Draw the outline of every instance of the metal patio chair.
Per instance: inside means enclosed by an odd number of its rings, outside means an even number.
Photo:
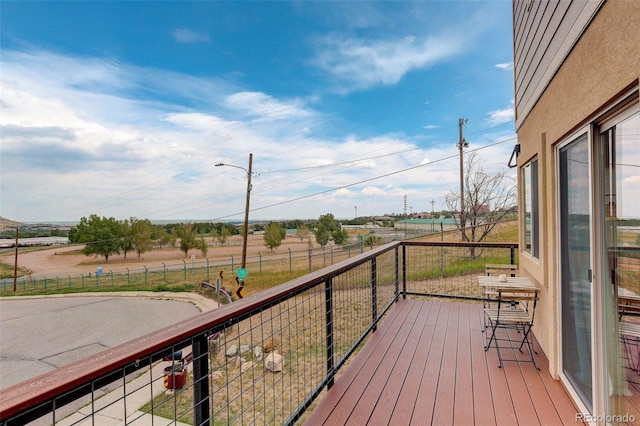
[[[518,349],[523,354],[523,346],[527,349],[530,356],[530,360],[539,371],[534,358],[536,353],[533,347],[531,331],[534,323],[535,311],[539,295],[539,289],[520,289],[510,288],[508,289],[496,289],[497,297],[494,305],[484,309],[485,319],[490,329],[490,338],[485,338],[485,351],[487,351],[493,342],[498,354],[499,362],[498,367],[502,367],[503,361],[525,361],[521,359],[506,359],[502,357],[501,349],[513,349],[515,344],[519,344]],[[517,337],[509,333],[510,329],[518,332]],[[498,330],[505,330],[498,335]],[[513,301],[518,302],[515,306]]]

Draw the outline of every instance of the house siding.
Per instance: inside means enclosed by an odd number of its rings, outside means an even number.
[[[565,32],[570,26],[554,20],[555,13],[548,13],[542,4],[536,6],[538,22],[550,18],[544,32],[562,28],[570,40],[560,44],[573,46],[538,97],[531,87],[543,84],[553,62],[548,54],[531,54],[522,39],[529,36],[526,27],[536,27],[532,22],[527,21],[521,9],[530,2],[514,0],[514,67],[516,75],[516,106],[518,113],[517,132],[521,150],[517,165],[521,166],[537,155],[539,160],[540,222],[540,259],[534,259],[523,252],[520,257],[521,271],[531,277],[543,290],[535,332],[537,338],[550,361],[550,373],[558,378],[559,355],[558,256],[558,207],[556,201],[557,178],[554,146],[590,121],[624,93],[637,85],[640,78],[640,27],[637,22],[640,15],[640,2],[633,0],[610,0],[598,5],[597,12],[580,33],[575,42],[571,41],[576,32]],[[582,12],[562,15],[571,21],[586,14],[583,7]],[[537,50],[550,43],[543,42],[541,37],[531,36],[530,40],[541,40]],[[546,7],[566,7],[551,1]],[[522,248],[524,236],[521,232],[520,243]],[[563,53],[556,49],[556,57]],[[519,207],[524,207],[522,198]],[[541,63],[533,65],[537,59]]]
[[[516,127],[519,128],[526,118],[562,63],[573,47],[593,16],[602,4],[603,0],[545,1],[528,0],[514,2],[514,54],[515,60],[514,69],[516,100]]]

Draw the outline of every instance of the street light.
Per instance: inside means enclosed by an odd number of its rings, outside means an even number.
[[[215,164],[216,167],[223,166],[233,167],[241,169],[245,171],[247,175],[247,188],[246,195],[245,214],[244,219],[243,240],[242,259],[241,268],[245,270],[246,264],[247,245],[248,235],[248,223],[250,200],[250,193],[252,188],[251,184],[252,168],[252,152],[249,155],[249,163],[248,170],[243,167],[235,165],[222,163]]]

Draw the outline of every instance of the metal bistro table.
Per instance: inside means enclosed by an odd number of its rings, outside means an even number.
[[[500,276],[494,276],[480,275],[478,278],[478,284],[486,290],[493,290],[497,291],[499,289],[505,290],[514,289],[523,289],[527,290],[529,289],[533,290],[537,288],[527,277],[513,277],[507,276],[505,281],[500,281]]]

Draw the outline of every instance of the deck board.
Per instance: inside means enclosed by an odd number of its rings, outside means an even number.
[[[553,380],[547,370],[548,362],[539,348],[535,359],[542,371],[537,371],[531,362],[504,362],[503,368],[498,368],[498,358],[494,347],[485,352],[482,328],[482,307],[476,304],[414,300],[400,300],[351,363],[345,369],[305,421],[306,425],[366,424],[373,425],[451,424],[514,425],[575,424],[577,410],[560,382]],[[524,356],[516,349],[506,353],[504,358]]]

